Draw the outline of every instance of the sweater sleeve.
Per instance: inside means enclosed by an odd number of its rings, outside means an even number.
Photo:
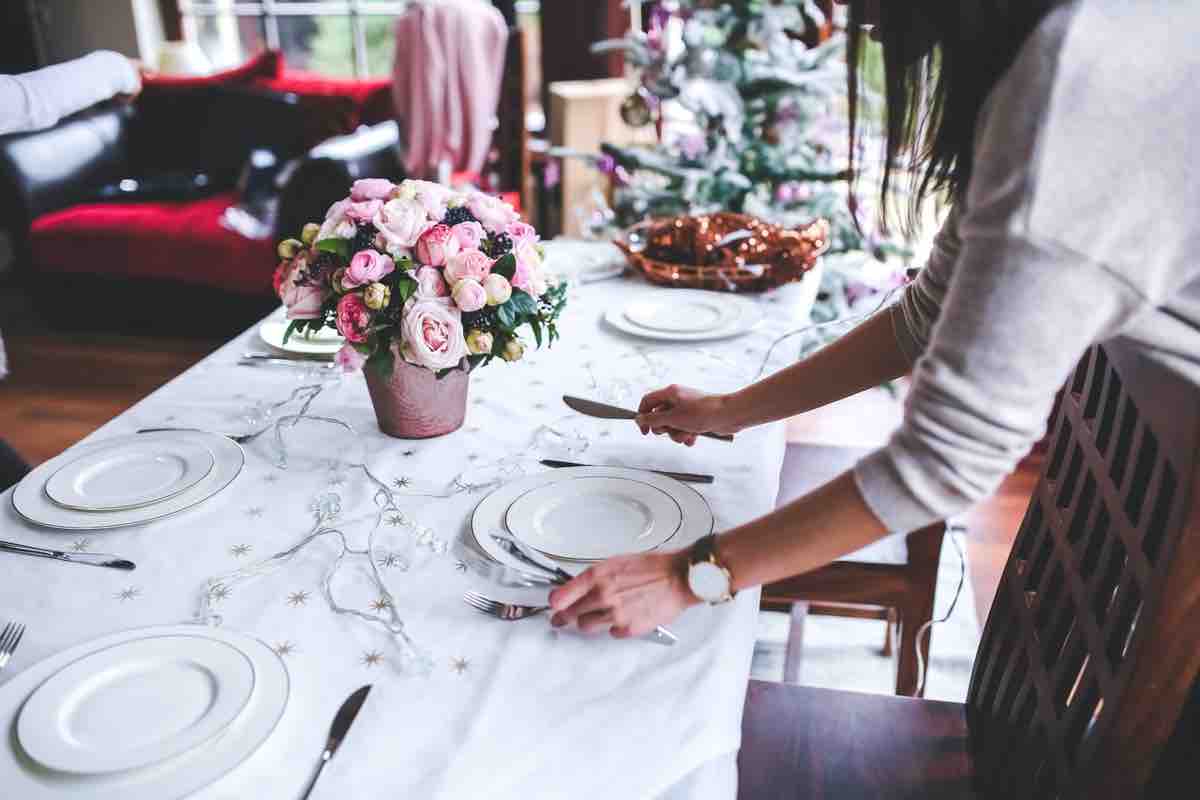
[[[78,59],[17,76],[0,76],[0,134],[37,130],[52,126],[62,118],[120,94],[132,94],[140,89],[140,77],[131,62],[120,54],[110,51],[97,51]]]
[[[899,348],[913,365],[925,349],[945,298],[961,248],[961,242],[958,231],[959,215],[957,207],[953,207],[935,238],[927,263],[891,310],[893,328]]]
[[[855,480],[867,504],[891,531],[909,531],[961,512],[993,492],[1042,434],[1056,393],[1088,346],[1115,334],[1150,306],[1138,291],[1108,269],[1073,252],[1020,237],[981,231],[964,235],[962,252],[927,349],[915,365],[903,423],[886,447],[866,457],[855,468]]]

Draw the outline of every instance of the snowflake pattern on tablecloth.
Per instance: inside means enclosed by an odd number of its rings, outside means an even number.
[[[288,595],[287,604],[295,608],[298,607],[305,606],[311,595],[308,591],[302,590],[293,592]]]
[[[388,552],[381,555],[376,562],[381,568],[388,569],[398,568],[403,569],[407,569],[407,562],[402,556],[397,553],[392,552]]]
[[[361,657],[361,663],[368,668],[377,666],[385,661],[382,653],[378,651],[367,651]]]
[[[403,477],[398,477],[393,480],[393,486],[397,489],[404,489],[409,487],[411,482],[409,478],[401,476]]]
[[[247,508],[245,512],[247,516],[253,519],[258,519],[264,516],[266,512],[266,509],[260,506],[252,506],[254,507]]]
[[[140,596],[142,592],[140,588],[131,586],[114,593],[113,598],[123,602],[134,599]]]
[[[287,640],[276,643],[272,648],[278,656],[283,657],[294,655],[298,650],[297,645],[290,641]]]
[[[458,675],[462,675],[467,672],[470,666],[470,662],[468,658],[464,657],[454,657],[450,659],[450,670]]]
[[[248,555],[252,549],[252,545],[244,544],[237,544],[229,548],[230,554],[238,558]]]
[[[372,601],[369,605],[372,610],[379,612],[387,610],[391,606],[391,602],[385,597],[378,597]]]
[[[213,601],[218,602],[228,599],[232,594],[231,588],[222,583],[218,583],[210,587],[208,594]]]
[[[416,455],[416,450],[409,449],[402,452],[403,457],[411,457]]]
[[[386,520],[386,523],[390,526],[397,527],[405,525],[408,523],[407,517],[401,513],[391,514]]]
[[[82,538],[75,541],[72,545],[72,550],[75,552],[83,552],[87,551],[91,543],[89,538]]]

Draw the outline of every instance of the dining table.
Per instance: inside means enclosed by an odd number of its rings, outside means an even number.
[[[300,797],[343,698],[365,683],[374,686],[357,720],[314,789],[313,798],[595,798],[733,798],[737,791],[736,755],[759,610],[758,590],[744,589],[727,605],[692,607],[669,624],[676,645],[553,628],[546,613],[513,622],[486,616],[462,601],[465,592],[486,588],[482,556],[468,534],[473,509],[493,486],[541,467],[540,459],[712,474],[713,483],[693,485],[711,507],[717,532],[736,526],[774,509],[786,441],[782,423],[745,430],[731,442],[702,439],[692,448],[641,433],[632,421],[581,418],[562,403],[564,393],[634,408],[645,390],[674,382],[724,392],[797,357],[798,338],[772,348],[779,337],[806,324],[815,290],[811,279],[747,297],[762,313],[762,322],[741,336],[702,342],[667,342],[633,337],[604,322],[605,313],[634,299],[670,297],[670,291],[628,274],[587,282],[571,278],[575,250],[550,242],[546,264],[573,282],[557,341],[513,363],[496,362],[471,374],[466,422],[458,431],[436,438],[404,441],[380,433],[363,378],[306,361],[243,363],[244,354],[264,350],[255,325],[88,436],[78,447],[147,428],[177,427],[238,434],[278,423],[297,388],[319,386],[306,413],[342,422],[305,441],[303,428],[270,431],[245,445],[245,464],[228,488],[195,507],[147,524],[104,531],[58,531],[26,522],[5,494],[0,500],[0,539],[76,552],[110,552],[137,563],[134,572],[97,569],[1,553],[0,614],[27,624],[24,641],[0,679],[0,688],[27,667],[87,640],[141,627],[193,623],[242,632],[268,645],[287,668],[287,705],[272,734],[235,768],[193,796],[214,799]],[[362,550],[376,518],[378,490],[347,454],[360,452],[371,474],[393,491],[399,511],[385,518],[367,558],[339,557],[341,544]],[[315,539],[281,564],[269,560],[304,539],[322,513],[340,533]],[[406,653],[378,618],[393,609],[420,659]],[[212,593],[213,577],[248,568],[253,576]],[[389,595],[381,598],[372,575],[384,581]]]

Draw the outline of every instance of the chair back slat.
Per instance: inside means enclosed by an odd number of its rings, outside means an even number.
[[[981,640],[967,701],[971,745],[979,787],[988,797],[1057,798],[1140,797],[1200,671],[1200,475],[1197,471],[1197,447],[1200,442],[1200,394],[1192,384],[1163,364],[1116,340],[1089,350],[1060,394],[1050,424],[1053,435],[1041,476],[1016,538]]]

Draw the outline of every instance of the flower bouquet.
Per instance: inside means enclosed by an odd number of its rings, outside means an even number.
[[[322,223],[306,224],[300,239],[282,241],[273,286],[286,307],[290,323],[285,337],[332,326],[347,340],[335,359],[346,370],[364,369],[381,428],[388,434],[416,439],[451,432],[463,423],[469,372],[498,358],[511,362],[521,360],[526,347],[518,332],[527,327],[539,347],[558,339],[556,322],[565,305],[566,287],[547,273],[537,232],[506,202],[479,192],[462,193],[432,182],[407,180],[397,185],[381,178],[355,181],[349,197],[333,204]]]

